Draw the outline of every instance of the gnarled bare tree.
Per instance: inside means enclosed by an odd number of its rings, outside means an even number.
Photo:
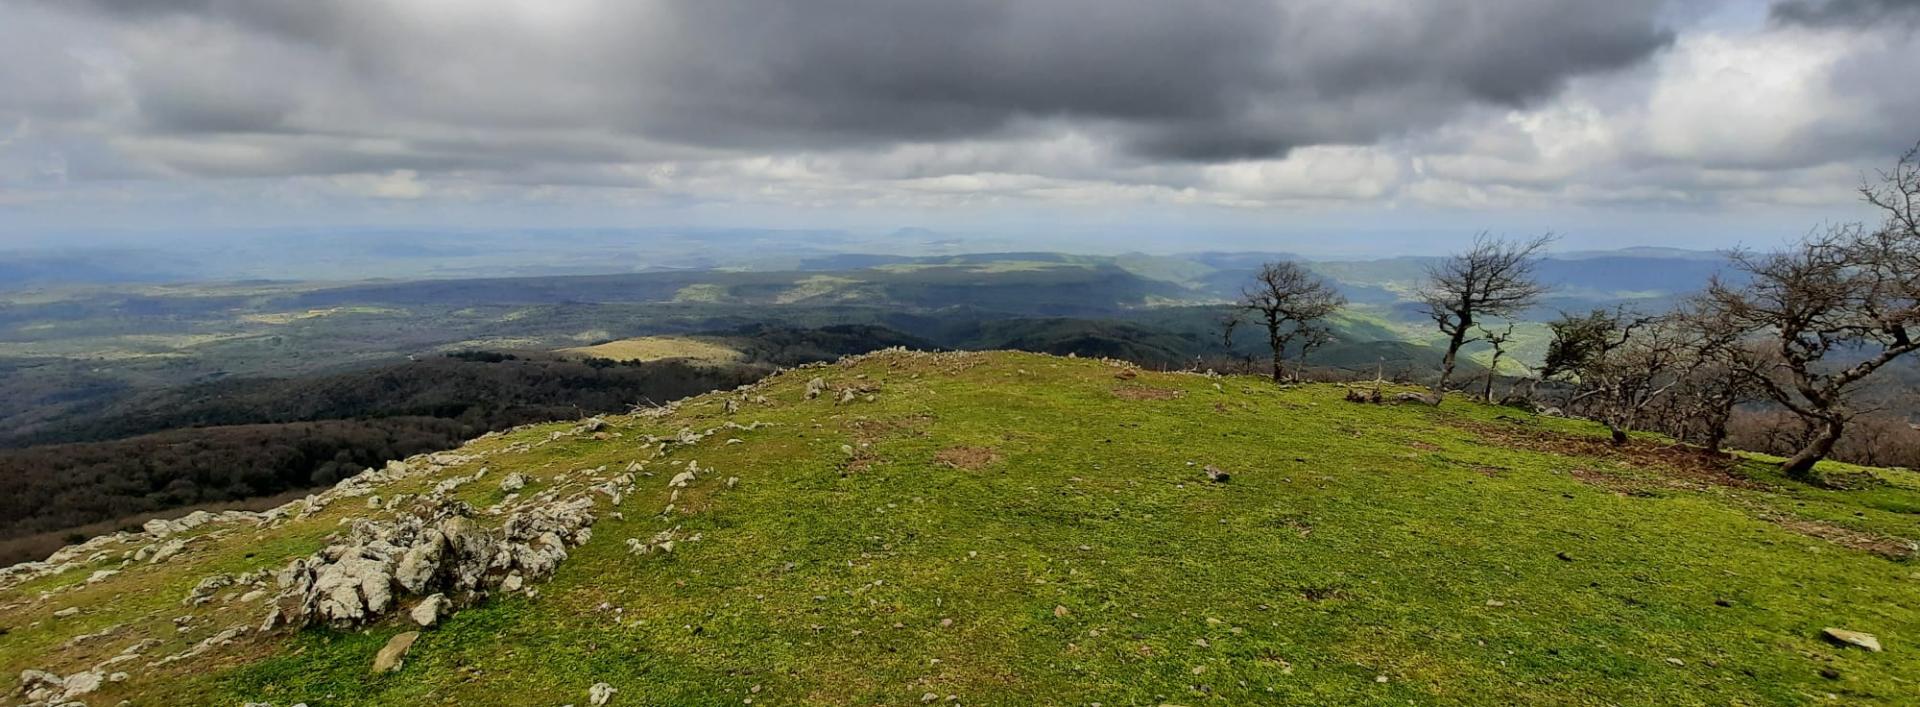
[[[1287,379],[1284,363],[1285,351],[1296,338],[1303,342],[1302,359],[1308,349],[1326,342],[1330,334],[1323,320],[1346,303],[1345,298],[1326,281],[1294,262],[1278,261],[1263,265],[1254,282],[1245,289],[1239,306],[1244,310],[1253,313],[1265,327],[1273,357],[1272,378],[1276,383]]]
[[[1734,413],[1739,405],[1759,398],[1762,392],[1738,364],[1754,343],[1739,326],[1718,316],[1705,298],[1696,296],[1683,303],[1671,316],[1672,323],[1688,332],[1688,349],[1684,355],[1677,385],[1658,411],[1662,427],[1676,438],[1704,446],[1709,452],[1720,453],[1725,445]]]
[[[1739,357],[1737,363],[1771,399],[1800,418],[1813,434],[1781,467],[1792,478],[1809,479],[1814,465],[1830,453],[1849,422],[1862,412],[1852,404],[1857,389],[1869,376],[1904,355],[1920,349],[1920,158],[1920,145],[1900,158],[1894,169],[1860,189],[1864,200],[1882,211],[1884,221],[1875,227],[1847,223],[1802,238],[1787,250],[1767,254],[1735,253],[1733,263],[1751,277],[1745,284],[1714,280],[1707,295],[1714,314],[1765,339],[1765,345]]]
[[[1549,290],[1536,279],[1534,272],[1540,253],[1556,239],[1550,234],[1524,240],[1510,241],[1483,233],[1476,237],[1473,247],[1466,252],[1454,254],[1429,268],[1421,296],[1429,315],[1448,340],[1439,378],[1433,389],[1435,397],[1442,394],[1455,369],[1460,348],[1477,339],[1476,328],[1484,319],[1507,317],[1517,314],[1536,303]]]
[[[1646,410],[1681,382],[1680,371],[1691,349],[1690,331],[1663,317],[1635,315],[1622,310],[1606,318],[1612,324],[1595,349],[1572,370],[1578,377],[1578,391],[1567,407],[1584,406],[1597,419],[1608,427],[1613,445],[1624,445]]]

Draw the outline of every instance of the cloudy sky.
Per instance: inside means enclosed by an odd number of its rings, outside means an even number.
[[[902,226],[1005,236],[1066,234],[1130,246],[1152,240],[1241,246],[1263,234],[1333,248],[1393,247],[1493,231],[1560,230],[1576,245],[1655,244],[1702,247],[1773,241],[1829,219],[1858,218],[1851,187],[1920,137],[1920,0],[1194,0],[1182,3],[1099,0],[685,0],[0,0],[0,236],[377,224],[458,228],[699,225],[886,230]]]

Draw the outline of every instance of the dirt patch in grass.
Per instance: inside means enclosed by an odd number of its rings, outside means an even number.
[[[1731,457],[1710,453],[1698,448],[1636,439],[1618,447],[1603,438],[1556,432],[1513,424],[1466,423],[1465,427],[1479,435],[1489,443],[1551,454],[1616,460],[1645,474],[1618,474],[1592,469],[1577,469],[1572,472],[1576,478],[1626,493],[1660,487],[1699,490],[1715,486],[1754,490],[1767,489],[1765,485],[1734,474],[1737,465]]]
[[[1142,401],[1151,400],[1167,400],[1176,399],[1184,396],[1184,391],[1146,386],[1122,386],[1114,389],[1115,396],[1126,400]]]
[[[934,457],[935,462],[952,468],[966,470],[976,470],[1000,461],[1003,457],[992,448],[972,446],[958,446],[939,451]]]
[[[1910,559],[1916,556],[1915,541],[1886,535],[1855,530],[1824,522],[1772,511],[1763,511],[1756,512],[1756,516],[1796,533],[1823,540],[1849,548],[1868,552],[1897,561]]]

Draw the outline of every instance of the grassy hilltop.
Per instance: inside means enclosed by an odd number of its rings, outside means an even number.
[[[275,570],[321,549],[355,520],[404,513],[354,496],[273,521],[234,517],[157,537],[129,534],[94,541],[64,569],[0,581],[0,670],[72,676],[109,660],[102,685],[75,698],[91,705],[587,704],[597,682],[614,689],[608,704],[1699,704],[1910,703],[1920,692],[1920,567],[1911,558],[1920,527],[1920,474],[1833,466],[1853,490],[1817,489],[1780,480],[1763,461],[1708,459],[1649,438],[1615,451],[1594,425],[1451,400],[1438,408],[1346,403],[1341,386],[1278,388],[1255,379],[1137,372],[1110,362],[1011,353],[933,354],[886,352],[783,374],[747,391],[701,395],[657,414],[535,426],[482,438],[453,453],[413,461],[375,495],[425,494],[446,480],[489,473],[445,492],[480,509],[540,497],[593,499],[592,539],[572,548],[549,580],[496,590],[421,633],[397,671],[371,674],[376,651],[416,627],[406,613],[420,597],[401,594],[391,615],[359,628],[259,629],[276,583],[256,574],[183,603],[208,576]],[[1822,640],[1827,627],[1872,633],[1886,649],[1875,653]],[[595,493],[633,468],[631,493]],[[186,538],[170,559],[146,560],[156,547]],[[691,462],[701,470],[681,489],[668,485]],[[499,482],[514,472],[527,479],[514,497]],[[481,510],[473,522],[489,528],[502,520]],[[1232,474],[1225,483],[1208,480],[1209,465]]]

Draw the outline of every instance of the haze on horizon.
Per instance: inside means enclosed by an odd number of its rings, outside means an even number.
[[[882,235],[914,227],[984,242],[1086,250],[1252,248],[1320,253],[1438,252],[1479,232],[1563,232],[1562,248],[1767,246],[1826,222],[1861,218],[1853,187],[1919,138],[1920,3],[1913,0],[1537,0],[1281,0],[1143,3],[1067,0],[737,2],[241,0],[0,0],[0,250],[105,242],[165,247],[206,234],[380,228],[407,231],[598,228],[823,229]]]

